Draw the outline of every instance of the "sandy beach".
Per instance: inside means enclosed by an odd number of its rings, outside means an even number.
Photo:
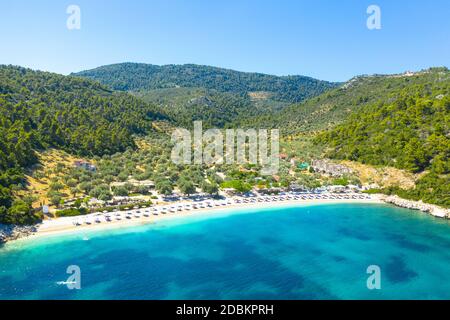
[[[148,218],[142,215],[137,219],[133,214],[130,219],[124,218],[120,220],[112,219],[108,221],[102,219],[99,223],[95,222],[96,217],[104,217],[105,214],[99,213],[94,213],[89,215],[76,217],[65,217],[45,220],[37,226],[37,231],[31,235],[17,240],[27,240],[39,237],[65,234],[70,233],[79,233],[118,228],[126,228],[135,226],[160,223],[167,220],[203,216],[210,215],[212,216],[222,211],[233,215],[233,210],[240,212],[246,209],[268,209],[268,208],[304,206],[322,204],[349,203],[385,203],[377,197],[371,197],[367,199],[321,199],[291,200],[279,201],[264,203],[259,202],[255,203],[239,203],[233,202],[227,205],[170,212],[162,214],[160,210],[157,216],[150,213]],[[84,220],[82,219],[92,219],[92,224],[75,225],[74,221]],[[174,203],[164,206],[156,206],[149,209],[189,204],[193,203]],[[109,213],[113,218],[118,212],[123,218],[128,213],[124,211]],[[127,211],[130,212],[143,211],[146,209],[136,209]]]

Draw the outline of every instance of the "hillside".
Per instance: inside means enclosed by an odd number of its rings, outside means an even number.
[[[299,102],[318,95],[338,85],[338,84],[302,76],[276,76],[258,73],[249,73],[214,67],[190,64],[182,65],[166,65],[162,66],[134,63],[123,63],[104,66],[95,69],[79,72],[74,75],[97,80],[115,90],[126,91],[147,91],[156,89],[184,87],[189,88],[201,88],[253,97],[258,97],[283,102]]]
[[[401,93],[403,89],[411,87],[415,85],[426,85],[441,82],[448,78],[448,70],[441,68],[434,68],[425,71],[400,75],[383,75],[363,76],[355,77],[340,87],[332,90],[299,104],[294,104],[273,115],[265,115],[241,120],[237,125],[246,126],[273,127],[281,128],[284,134],[295,134],[301,132],[321,131],[328,128],[332,128],[347,119],[350,115],[366,106],[395,100]]]
[[[37,159],[34,150],[55,147],[71,153],[87,156],[111,154],[135,147],[133,134],[143,134],[152,130],[152,120],[165,118],[158,108],[126,93],[115,93],[95,81],[10,66],[0,66],[0,221],[23,223],[33,218],[29,215],[28,205],[22,201],[14,202],[13,191],[20,190],[24,185],[23,168],[35,163]]]
[[[410,84],[397,88],[388,95],[374,103],[359,107],[358,111],[354,113],[342,124],[319,135],[315,142],[323,143],[329,148],[328,155],[333,158],[351,160],[373,165],[386,165],[407,170],[414,173],[426,172],[418,181],[415,189],[407,191],[393,189],[389,191],[408,198],[418,199],[450,207],[450,72],[443,68],[430,70],[416,77],[402,79]],[[386,85],[392,84],[391,79],[387,79]]]
[[[110,182],[123,183],[131,177],[136,180],[153,179],[159,193],[168,194],[176,188],[190,190],[217,190],[220,181],[215,172],[225,172],[230,178],[252,186],[258,183],[270,186],[278,185],[272,179],[258,180],[252,172],[242,173],[239,168],[232,166],[204,168],[179,167],[170,162],[170,143],[166,134],[175,126],[191,127],[193,120],[202,120],[205,127],[253,127],[280,128],[282,133],[281,150],[291,158],[306,162],[323,157],[352,161],[362,181],[375,181],[378,174],[385,189],[380,191],[450,207],[449,173],[450,145],[449,141],[450,73],[446,68],[435,68],[412,74],[363,76],[357,77],[342,85],[303,102],[292,105],[280,99],[275,91],[246,91],[245,81],[233,83],[238,87],[217,87],[219,81],[213,76],[187,82],[187,78],[173,86],[161,80],[165,87],[126,92],[113,90],[97,81],[80,77],[66,76],[9,66],[0,66],[0,217],[0,223],[30,223],[40,218],[31,209],[32,203],[36,208],[43,202],[50,202],[56,208],[63,206],[64,201],[77,196],[111,199],[112,194],[138,193],[143,190],[110,190]],[[334,182],[315,173],[297,171],[287,159],[282,162],[279,175],[280,185],[287,186],[292,182],[313,187]],[[73,159],[93,159],[98,166],[98,172],[81,172],[72,167]],[[136,150],[136,136],[145,136],[152,147]],[[136,78],[138,82],[147,83],[148,78]],[[210,183],[204,184],[205,173],[209,178]],[[389,171],[370,167],[389,167]],[[250,88],[256,90],[257,80]],[[354,181],[358,181],[358,177],[349,177]]]
[[[193,121],[199,120],[203,121],[203,127],[217,127],[222,128],[240,119],[275,112],[287,104],[267,99],[259,100],[259,99],[226,92],[222,92],[201,88],[168,88],[166,89],[157,89],[146,91],[133,92],[134,95],[150,103],[159,105],[167,115],[179,125],[186,128],[192,127]]]

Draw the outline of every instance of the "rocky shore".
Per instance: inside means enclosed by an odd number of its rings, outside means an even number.
[[[21,238],[26,237],[36,232],[37,230],[36,226],[23,226],[5,225],[1,225],[0,223],[0,244],[5,243],[8,241],[15,240]]]
[[[426,213],[430,214],[436,217],[450,219],[450,209],[446,209],[435,205],[423,203],[422,201],[416,201],[403,199],[397,196],[392,196],[380,195],[379,198],[383,201],[397,206],[414,210],[419,210]]]

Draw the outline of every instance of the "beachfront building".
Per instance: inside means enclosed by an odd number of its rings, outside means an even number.
[[[238,194],[237,190],[234,188],[224,188],[220,190],[224,193],[225,196],[229,196],[231,197],[236,195],[237,194]]]
[[[88,202],[88,207],[91,208],[100,207],[104,205],[105,203],[105,201],[100,200],[96,198],[90,198]]]
[[[258,189],[258,192],[261,194],[279,194],[279,193],[284,191],[283,188],[275,187],[269,187],[271,188],[266,188]]]
[[[347,191],[354,192],[361,192],[362,190],[363,189],[359,186],[355,185],[348,185],[347,186],[346,185]]]
[[[347,187],[342,185],[333,185],[325,187],[326,191],[330,192],[331,193],[343,193],[347,192]]]
[[[298,192],[305,192],[309,191],[309,189],[303,185],[300,185],[296,183],[291,183],[289,187],[289,191]]]
[[[321,187],[314,188],[312,191],[315,193],[321,193],[328,192],[332,192],[329,188],[325,186],[321,186]]]
[[[380,189],[380,185],[379,185],[376,183],[371,183],[373,184],[368,184],[364,185],[359,189],[362,191],[364,191],[372,189]]]

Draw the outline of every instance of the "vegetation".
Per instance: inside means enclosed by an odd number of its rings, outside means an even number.
[[[285,105],[285,103],[268,101],[255,103],[248,96],[200,88],[172,88],[168,89],[158,89],[146,91],[141,91],[133,93],[138,97],[150,103],[160,105],[168,116],[180,126],[186,128],[191,128],[194,121],[202,121],[204,127],[217,127],[221,128],[229,126],[235,121],[240,118],[265,114],[270,113]]]
[[[327,90],[337,86],[337,84],[302,76],[285,76],[281,77],[257,73],[248,73],[207,66],[189,64],[185,65],[168,65],[162,66],[134,63],[122,63],[102,67],[77,73],[76,75],[99,81],[115,90],[128,91],[146,91],[155,89],[183,87],[188,88],[192,87],[210,89],[217,91],[244,95],[255,92],[261,92],[277,101],[294,102],[299,102],[322,93]]]
[[[35,218],[30,209],[21,204],[14,205],[14,197],[13,190],[23,189],[23,169],[35,163],[37,159],[34,150],[55,147],[76,154],[87,156],[109,154],[125,151],[129,148],[135,148],[133,134],[143,134],[152,130],[151,121],[165,117],[158,108],[142,101],[128,94],[113,92],[94,81],[29,70],[22,67],[0,66],[0,169],[1,173],[0,186],[0,222],[11,222],[24,223]]]
[[[86,215],[88,212],[89,211],[85,208],[73,208],[69,209],[61,210],[57,211],[57,216],[60,217],[68,217],[73,216]]]
[[[341,86],[302,77],[275,77],[193,65],[160,67],[135,64],[121,64],[83,72],[80,76],[97,79],[114,88],[133,92],[116,92],[90,79],[59,75],[10,66],[0,66],[0,223],[29,224],[43,218],[33,208],[49,202],[61,217],[84,214],[93,210],[112,211],[116,208],[109,201],[115,196],[128,197],[131,203],[118,208],[151,204],[149,200],[175,193],[190,195],[199,192],[214,195],[226,187],[244,193],[256,188],[264,192],[276,192],[293,184],[309,189],[330,185],[361,184],[360,176],[351,175],[338,178],[325,176],[307,169],[311,160],[325,157],[355,161],[374,166],[389,166],[409,171],[414,188],[405,189],[401,182],[383,187],[382,192],[449,207],[450,139],[448,126],[450,122],[450,78],[448,69],[435,68],[409,76],[369,76],[358,77]],[[172,143],[168,134],[174,126],[190,127],[193,120],[202,120],[205,127],[249,127],[282,128],[280,169],[275,176],[261,176],[259,165],[176,165],[171,160]],[[50,166],[42,155],[57,149],[63,154]],[[83,159],[95,165],[95,170],[75,166],[73,162]]]
[[[337,84],[301,76],[280,77],[255,73],[247,73],[207,66],[191,65],[176,65],[160,66],[131,63],[125,63],[105,66],[81,72],[75,75],[99,81],[115,90],[128,91],[145,100],[158,105],[179,125],[190,128],[194,120],[202,120],[205,127],[232,127],[231,123],[245,118],[269,115],[286,107],[293,102],[299,102],[318,95],[337,86]]]
[[[234,189],[238,192],[240,192],[244,193],[249,191],[253,188],[252,187],[249,183],[244,182],[240,180],[228,180],[230,181],[226,181],[221,184],[221,188],[230,188]]]
[[[341,125],[320,135],[316,140],[332,148],[327,155],[333,158],[351,160],[374,165],[386,165],[407,170],[415,173],[427,171],[418,181],[414,190],[403,190],[398,187],[390,188],[387,192],[414,199],[423,199],[429,202],[446,206],[450,206],[449,196],[450,150],[450,72],[443,69],[431,70],[435,77],[440,74],[439,81],[422,84],[414,84],[396,91],[392,98],[367,106],[350,116],[348,120]]]
[[[393,186],[378,190],[373,190],[373,191],[384,193],[390,195],[397,195],[402,198],[418,201],[421,200],[426,203],[436,204],[445,207],[450,208],[450,175],[440,175],[433,173],[425,174],[421,179],[419,179],[414,189],[405,189],[398,186]]]
[[[403,90],[416,86],[422,86],[426,88],[432,84],[445,83],[449,78],[449,71],[445,68],[433,68],[415,74],[411,76],[394,75],[390,76],[383,75],[365,76],[356,77],[339,87],[307,100],[302,103],[289,106],[274,114],[266,114],[241,119],[234,125],[243,126],[273,128],[280,128],[284,136],[295,135],[301,133],[311,133],[333,128],[343,122],[354,113],[366,107],[387,103],[395,100],[401,95]]]

